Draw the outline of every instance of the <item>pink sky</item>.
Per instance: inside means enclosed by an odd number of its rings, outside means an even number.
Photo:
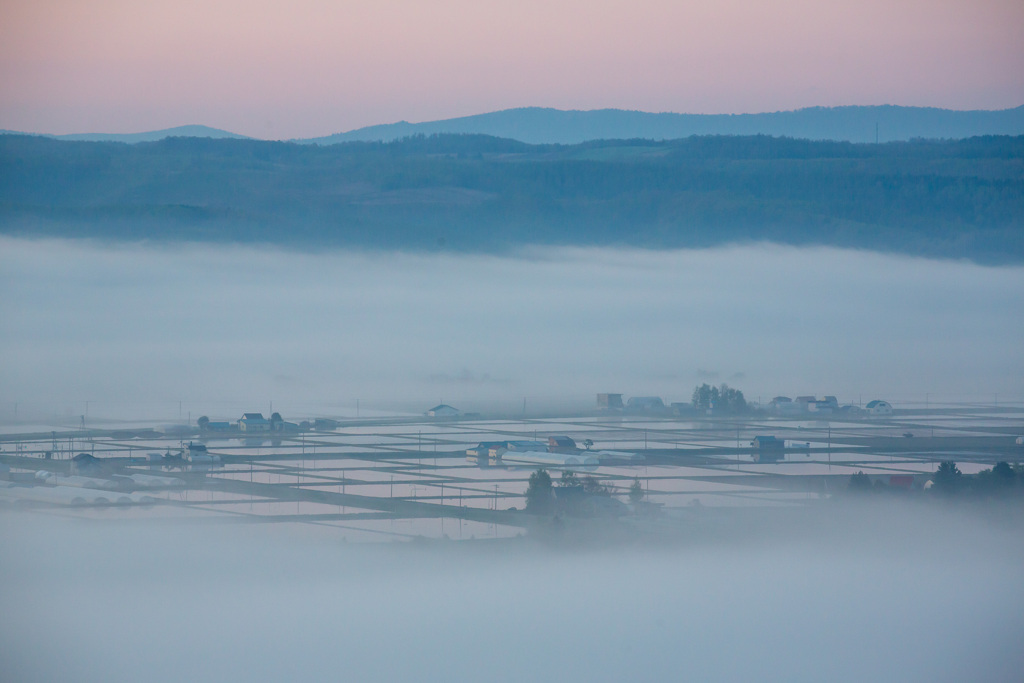
[[[1000,109],[1024,104],[1024,3],[1020,0],[718,0],[714,2],[595,0],[420,0],[179,0],[172,3],[141,0],[5,0],[0,6],[0,128],[46,133],[133,132],[200,123],[262,138],[312,137],[377,123],[432,120],[520,106],[548,106],[566,109],[616,108],[699,113],[760,112],[817,105],[870,104],[922,105],[959,109]]]

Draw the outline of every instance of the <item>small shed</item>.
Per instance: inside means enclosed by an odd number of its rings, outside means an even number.
[[[340,425],[339,421],[327,418],[315,418],[312,425],[312,429],[316,431],[332,431],[337,429]]]
[[[750,444],[754,449],[754,458],[756,462],[775,462],[784,457],[785,451],[785,441],[772,435],[757,435]]]
[[[431,417],[455,417],[460,415],[461,411],[447,404],[440,404],[426,411],[426,416]]]
[[[661,412],[665,410],[665,405],[663,401],[660,397],[652,396],[634,397],[629,398],[626,405],[626,409],[631,412]]]
[[[83,475],[90,476],[101,475],[105,473],[106,469],[103,462],[90,454],[82,452],[76,455],[71,459],[70,468],[71,475]]]
[[[893,407],[887,401],[881,400],[872,400],[866,404],[865,409],[869,415],[878,416],[888,416],[893,414]]]
[[[207,463],[219,461],[219,456],[210,453],[204,444],[197,444],[190,442],[185,448],[182,455],[183,459],[193,463]]]

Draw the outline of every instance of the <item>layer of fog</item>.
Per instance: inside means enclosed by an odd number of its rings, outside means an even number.
[[[155,418],[177,417],[179,401],[186,413],[236,418],[239,406],[294,413],[349,411],[360,398],[365,406],[401,405],[420,411],[441,400],[464,409],[488,410],[563,401],[591,406],[598,391],[688,400],[694,384],[729,382],[754,399],[781,394],[836,394],[844,403],[883,397],[892,401],[1021,398],[1024,361],[1019,344],[1024,334],[1024,267],[1002,268],[839,250],[758,245],[698,251],[651,252],[602,249],[544,249],[509,257],[438,254],[301,253],[235,246],[146,247],[2,238],[0,242],[0,395],[2,419],[30,414],[76,416],[85,412],[116,414],[132,407]]]
[[[886,509],[873,516],[866,510],[843,520],[823,516],[797,533],[761,526],[758,540],[685,542],[665,548],[634,545],[567,549],[525,541],[472,545],[347,546],[322,527],[212,526],[73,521],[0,511],[0,614],[0,679],[7,681],[334,681],[553,680],[576,681],[673,680],[900,681],[1016,680],[1024,661],[1018,638],[1024,630],[1024,591],[1018,575],[1024,560],[1020,529],[958,511]]]

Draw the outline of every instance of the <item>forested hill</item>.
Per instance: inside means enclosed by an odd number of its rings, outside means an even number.
[[[535,145],[484,136],[457,135],[412,138],[392,143],[349,143],[324,147],[252,140],[175,138],[149,143],[68,142],[38,137],[0,135],[0,232],[28,236],[63,236],[133,240],[265,242],[298,248],[345,247],[419,250],[500,251],[529,244],[630,245],[651,248],[701,247],[734,242],[767,240],[787,244],[821,244],[993,262],[1024,262],[1024,137],[982,137],[950,142],[921,141],[875,145],[754,137],[695,137],[672,141],[602,141],[569,146]]]

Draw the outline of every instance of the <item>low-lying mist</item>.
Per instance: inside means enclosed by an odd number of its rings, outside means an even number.
[[[316,527],[75,521],[0,510],[0,679],[7,681],[337,681],[552,680],[1017,681],[1024,662],[1019,639],[1024,630],[1024,590],[1018,578],[1024,558],[1019,525],[958,510],[887,506],[816,513],[810,524],[758,524],[758,533],[684,538],[670,545],[627,544],[572,548],[525,539],[497,542],[357,546],[339,542],[335,531]]]
[[[511,408],[541,402],[575,401],[589,407],[596,392],[661,395],[667,400],[688,400],[694,384],[729,382],[754,400],[779,394],[832,393],[845,402],[875,398],[1020,397],[1024,363],[1019,344],[1024,335],[1024,267],[1001,268],[832,249],[757,245],[696,251],[659,252],[604,249],[540,249],[513,256],[342,252],[304,253],[231,245],[139,246],[3,238],[0,242],[0,341],[3,418],[19,403],[23,415],[81,414],[86,400],[97,414],[105,405],[163,414],[181,400],[189,412],[234,415],[237,403],[301,412],[307,406],[351,406],[356,399],[423,410],[441,399],[464,409]]]

